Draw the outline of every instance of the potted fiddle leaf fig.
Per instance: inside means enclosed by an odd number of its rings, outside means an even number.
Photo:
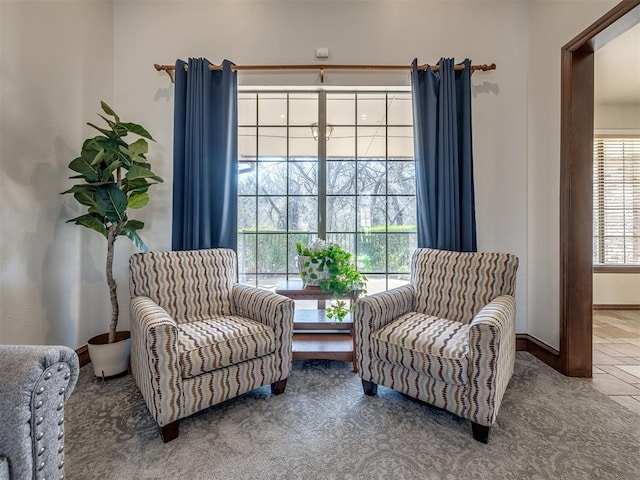
[[[130,344],[129,332],[117,332],[119,313],[116,284],[113,273],[114,246],[118,237],[128,237],[139,250],[148,251],[138,232],[145,226],[142,221],[130,218],[130,210],[139,209],[147,205],[149,201],[148,191],[151,186],[164,181],[152,171],[146,157],[150,141],[154,141],[148,131],[138,124],[122,121],[110,106],[101,101],[101,107],[105,115],[99,114],[106,124],[103,128],[88,122],[99,134],[84,141],[79,156],[70,162],[69,168],[77,174],[69,177],[77,182],[62,194],[71,194],[86,210],[84,214],[67,221],[94,230],[106,239],[106,276],[112,309],[108,332],[88,340],[89,352],[96,376],[108,377],[124,372],[128,367]],[[125,137],[132,135],[138,138],[132,141]]]

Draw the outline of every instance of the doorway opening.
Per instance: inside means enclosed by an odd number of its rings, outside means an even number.
[[[562,48],[561,83],[561,157],[560,198],[560,371],[569,376],[592,377],[593,346],[593,247],[592,243],[593,225],[592,197],[593,191],[594,83],[594,52],[636,25],[640,23],[640,0],[624,0]]]

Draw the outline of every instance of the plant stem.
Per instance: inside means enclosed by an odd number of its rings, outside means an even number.
[[[108,240],[108,245],[106,264],[106,273],[107,281],[110,293],[110,297],[112,309],[112,313],[109,331],[109,343],[115,342],[116,329],[119,315],[119,309],[117,295],[117,286],[113,276],[113,267],[114,247],[117,236],[117,225],[113,225],[108,229],[107,242]]]

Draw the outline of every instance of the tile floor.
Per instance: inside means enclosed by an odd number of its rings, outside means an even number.
[[[640,415],[640,310],[593,310],[593,379],[591,380],[593,387],[607,395],[630,410]]]

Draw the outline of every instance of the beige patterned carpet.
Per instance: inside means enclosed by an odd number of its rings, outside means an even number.
[[[350,371],[350,363],[323,361],[296,362],[284,396],[271,396],[267,386],[182,420],[179,439],[164,445],[130,374],[101,384],[93,375],[90,367],[83,367],[78,385],[66,407],[66,479],[81,479],[443,479],[640,479],[640,418],[581,381],[562,376],[528,354],[518,352],[515,372],[487,446],[472,440],[470,422],[413,401],[380,386],[377,398],[363,396],[359,378]]]

